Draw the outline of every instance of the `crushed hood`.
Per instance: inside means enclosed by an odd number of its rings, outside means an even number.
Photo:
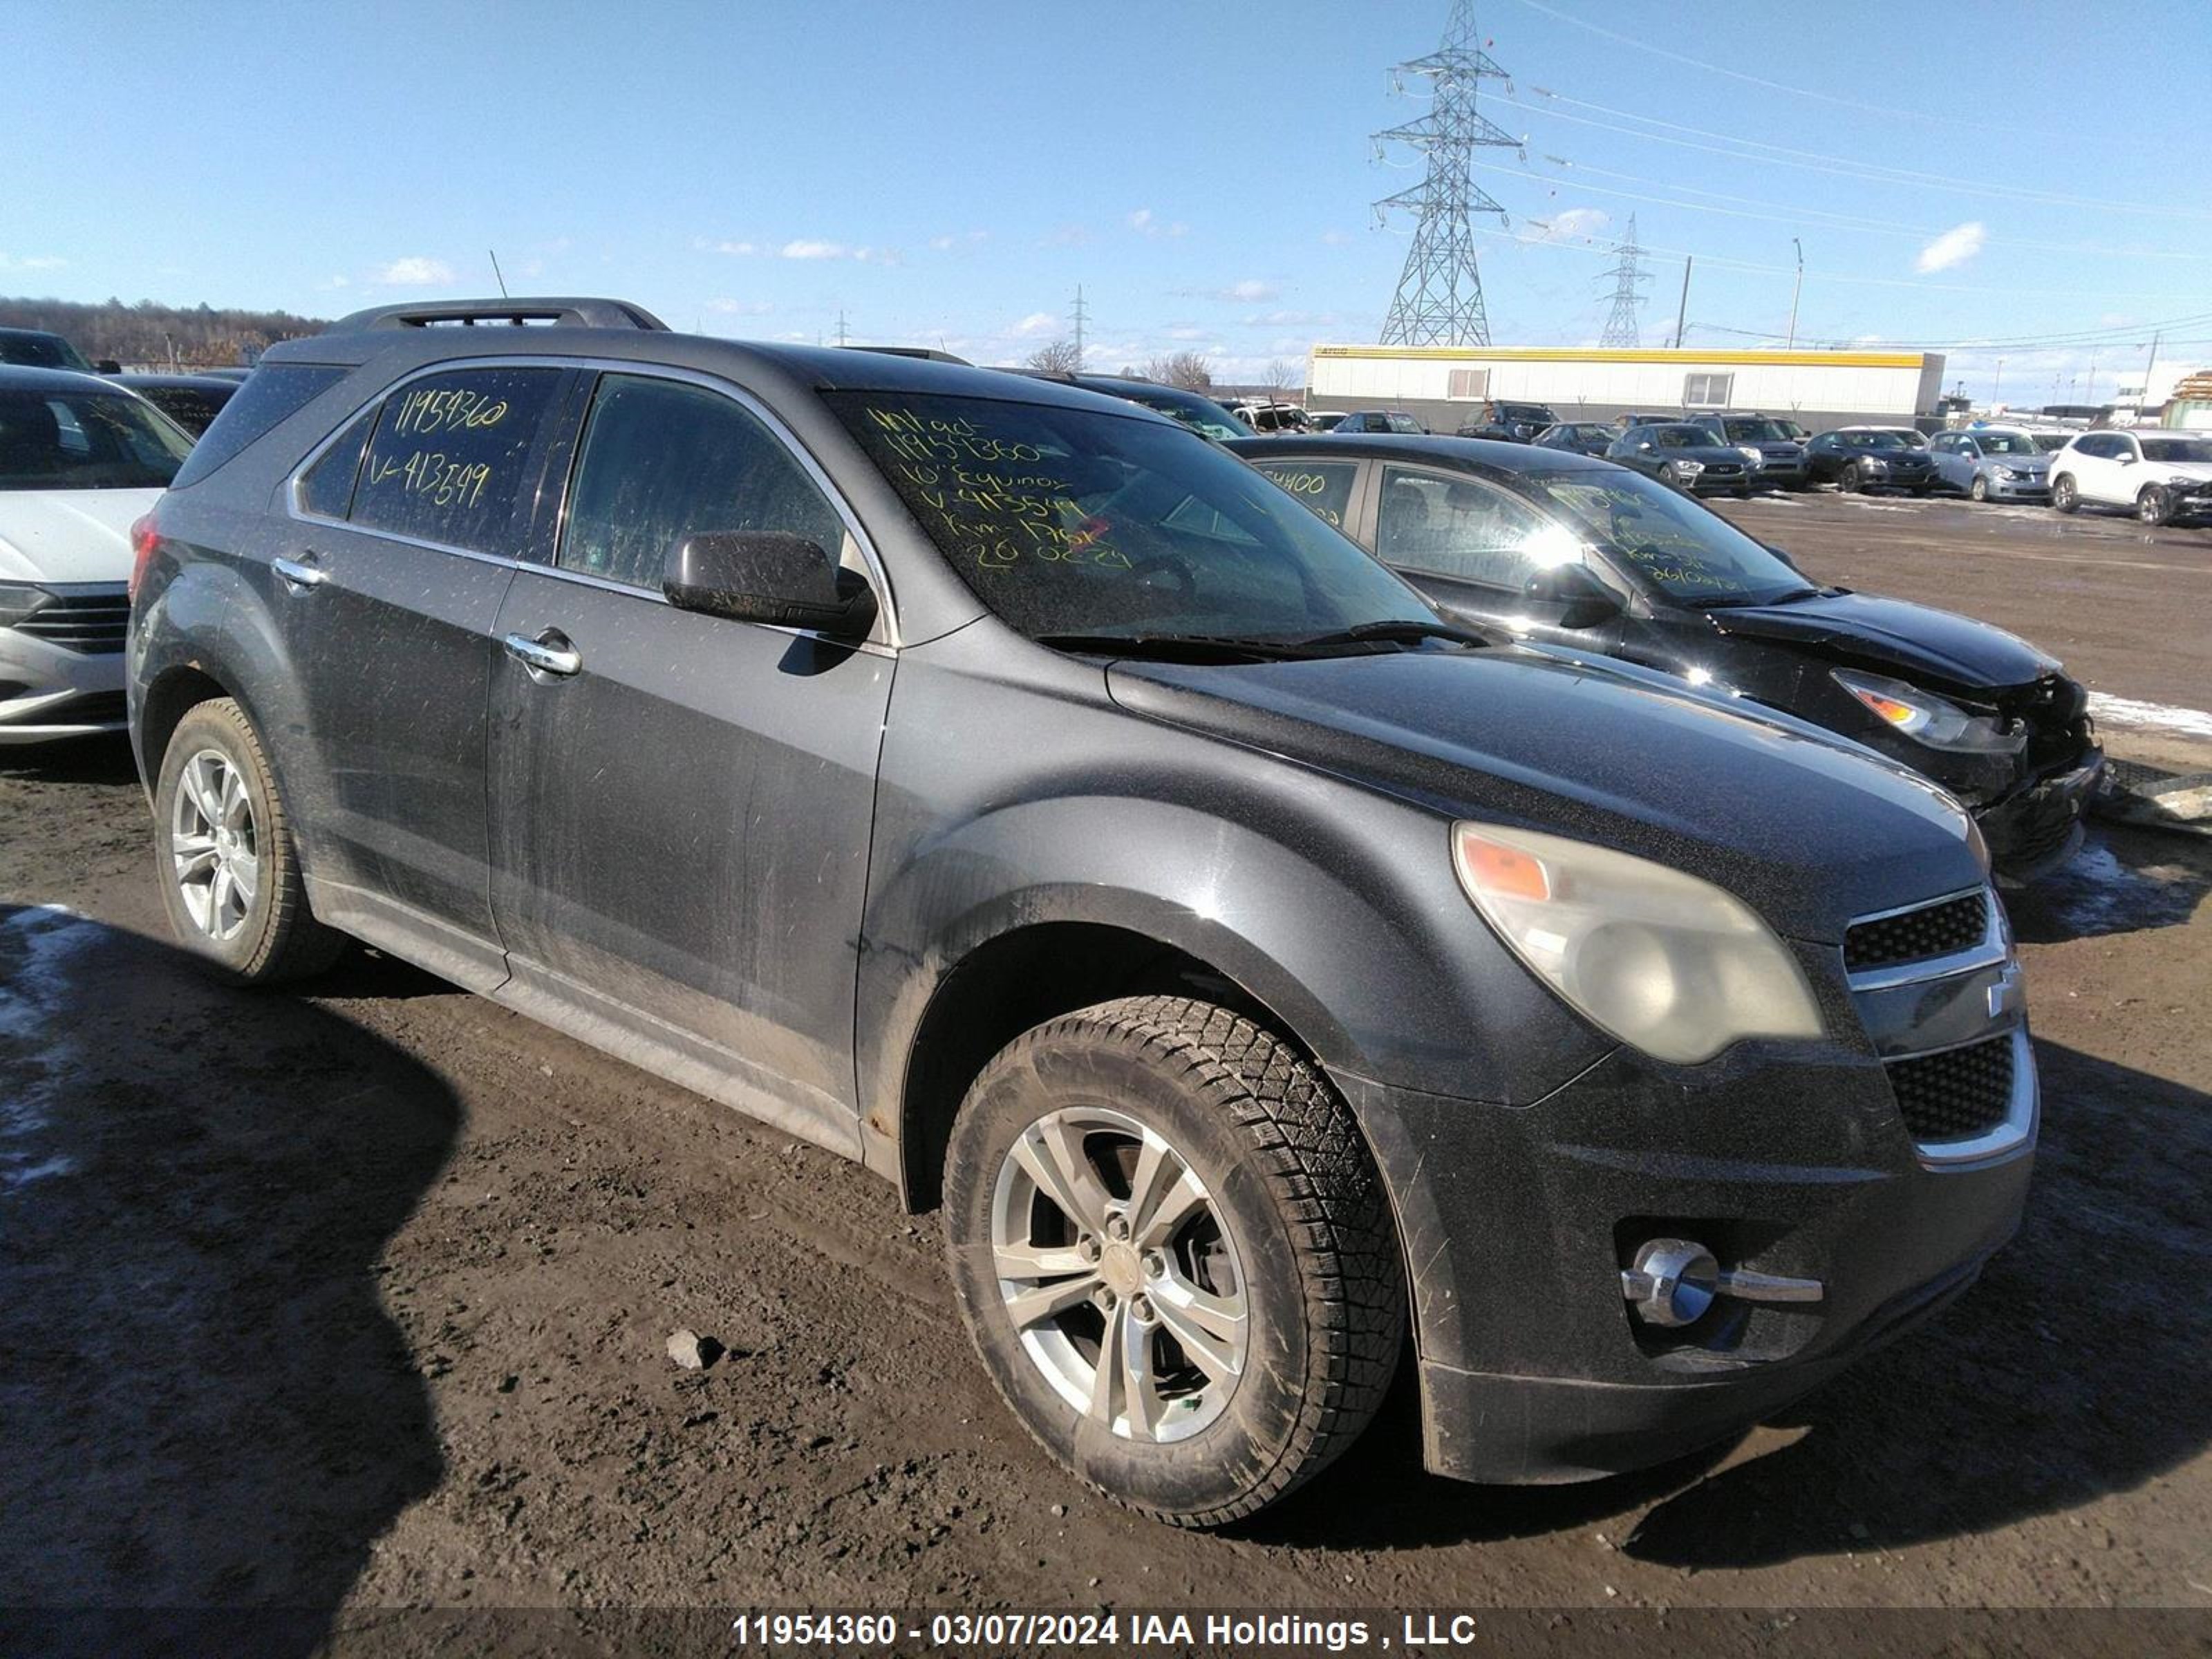
[[[1892,599],[1855,593],[1832,593],[1773,606],[1713,611],[1710,619],[1721,633],[1797,644],[1836,660],[1891,670],[1909,679],[1934,682],[1973,693],[2024,686],[2059,670],[2058,661],[2006,630],[1953,613]]]

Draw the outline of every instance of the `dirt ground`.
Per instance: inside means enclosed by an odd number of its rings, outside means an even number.
[[[120,744],[0,757],[0,1607],[305,1608],[276,1649],[313,1651],[331,1618],[356,1636],[392,1607],[2212,1607],[2212,1231],[2203,1197],[2212,1159],[2212,842],[2106,828],[2066,876],[2015,902],[2047,1103],[2037,1186],[2021,1236],[1961,1304],[1729,1449],[1603,1485],[1541,1490],[1473,1489],[1424,1475],[1407,1389],[1347,1462],[1258,1523],[1224,1535],[1178,1534],[1090,1496],[1048,1464],[996,1400],[951,1312],[936,1229],[872,1176],[400,964],[361,954],[305,996],[216,988],[166,946],[142,798]],[[1741,509],[1825,577],[1975,609],[2058,647],[2116,695],[2212,707],[2206,545],[2141,550],[2131,526],[2061,538],[1927,539],[1920,507],[1899,517],[1821,499]],[[715,1335],[731,1352],[703,1374],[672,1366],[663,1343],[678,1325]],[[2151,1650],[2139,1632],[2090,1624],[2082,1640],[2118,1654]],[[2169,574],[2131,567],[2192,560],[2185,607]],[[2200,1651],[2202,1618],[2166,1628]]]

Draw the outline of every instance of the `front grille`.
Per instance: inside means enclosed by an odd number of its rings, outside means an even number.
[[[1890,1062],[1885,1069],[1912,1139],[1923,1146],[1972,1139],[1996,1129],[2007,1120],[2014,1089],[2014,1041],[2010,1034],[1931,1054]]]
[[[1846,970],[1856,972],[1945,957],[1972,948],[1985,937],[1989,922],[1987,894],[1978,891],[1905,912],[1853,924],[1847,931],[1844,947]]]
[[[112,593],[61,595],[48,602],[17,626],[17,632],[79,652],[94,654],[118,653],[124,648],[130,619],[130,601],[126,592],[118,591]]]

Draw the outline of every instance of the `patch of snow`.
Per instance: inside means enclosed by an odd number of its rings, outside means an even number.
[[[0,985],[0,1035],[18,1050],[0,1085],[0,1194],[11,1193],[40,1180],[71,1172],[75,1165],[66,1157],[45,1155],[20,1145],[47,1127],[49,1109],[81,1061],[80,1030],[84,1022],[70,974],[72,962],[98,941],[105,928],[60,906],[40,906],[24,908],[0,920],[0,957],[9,968]]]
[[[2099,721],[2127,727],[2212,739],[2212,712],[2142,702],[2092,691],[2088,698],[2089,711]]]

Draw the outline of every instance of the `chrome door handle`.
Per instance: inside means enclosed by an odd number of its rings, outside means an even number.
[[[272,560],[272,569],[295,591],[310,590],[321,585],[330,578],[328,572],[313,564],[279,557]]]
[[[518,634],[507,634],[501,641],[506,652],[537,672],[562,677],[575,676],[581,669],[582,657],[562,636],[554,630],[548,630],[537,639]]]

